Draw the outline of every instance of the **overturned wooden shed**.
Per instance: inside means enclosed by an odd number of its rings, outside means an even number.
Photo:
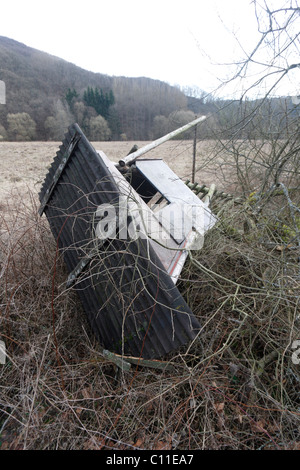
[[[51,166],[40,191],[40,215],[45,214],[69,271],[67,284],[76,290],[95,334],[103,347],[115,353],[148,359],[160,358],[194,339],[199,332],[201,326],[177,288],[176,284],[189,249],[201,247],[204,234],[214,223],[214,218],[209,209],[171,170],[162,160],[138,159],[143,152],[139,151],[116,164],[111,162],[103,152],[95,150],[78,125],[74,124],[69,129]],[[190,212],[191,208],[196,208],[196,219]]]

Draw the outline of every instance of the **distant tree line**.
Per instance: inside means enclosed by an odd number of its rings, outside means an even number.
[[[99,73],[90,72],[63,60],[32,48],[11,39],[0,36],[0,79],[6,83],[6,105],[0,105],[0,140],[61,140],[70,124],[76,122],[82,127],[89,139],[137,140],[151,140],[156,132],[154,117],[161,115],[167,117],[174,111],[188,110],[187,98],[181,90],[166,83],[144,77],[138,78],[112,77]]]
[[[129,140],[134,141],[153,140],[177,128],[199,115],[209,115],[208,119],[198,126],[197,132],[198,138],[227,138],[233,135],[238,138],[256,138],[260,136],[283,136],[290,131],[299,117],[299,106],[295,105],[289,97],[276,98],[266,97],[261,101],[244,98],[236,101],[218,100],[210,97],[198,87],[176,87],[160,81],[147,78],[110,77],[106,75],[89,72],[65,61],[28,47],[20,43],[0,36],[0,79],[6,83],[6,105],[0,105],[0,140],[61,140],[70,124],[77,122],[90,140]],[[187,133],[179,138],[191,138],[192,133]]]
[[[79,124],[90,139],[95,141],[108,140],[111,138],[112,132],[108,120],[110,120],[110,109],[115,102],[114,92],[111,89],[106,91],[101,88],[89,86],[87,89],[85,89],[82,95],[74,88],[68,88],[65,97],[66,107],[65,112],[69,115],[64,118],[69,121],[75,121]]]
[[[0,108],[0,140],[61,140],[70,124],[77,122],[90,140],[150,140],[164,134],[166,129],[176,128],[184,122],[194,119],[194,113],[187,110],[187,98],[181,91],[162,82],[156,82],[153,89],[153,81],[148,79],[133,80],[125,78],[121,80],[115,79],[112,83],[112,88],[103,88],[95,86],[89,86],[83,89],[73,87],[69,87],[59,96],[42,98],[37,95],[35,99],[25,99],[20,93],[18,97],[20,111],[14,113],[15,109],[12,105],[14,98],[8,100],[10,112],[5,113],[6,107]],[[159,129],[159,123],[164,119],[163,125]]]
[[[90,106],[94,108],[98,115],[100,115],[106,119],[109,117],[109,109],[115,102],[113,91],[111,90],[105,93],[102,89],[99,90],[98,88],[88,87],[88,89],[84,91],[83,100],[87,106]]]
[[[125,78],[121,80],[114,80],[110,89],[106,89],[89,86],[82,91],[68,87],[63,100],[58,100],[54,106],[54,113],[45,120],[45,127],[48,138],[59,141],[70,122],[77,122],[89,139],[96,141],[107,140],[151,140],[164,134],[166,130],[172,130],[195,118],[195,114],[187,109],[187,98],[181,91],[162,82],[156,82],[154,90],[152,81],[148,79],[138,79],[134,80]],[[159,128],[160,118],[165,120],[164,124]]]
[[[173,102],[173,106],[167,104],[166,99],[163,107],[159,97],[151,95],[150,88],[147,92],[141,88],[133,88],[131,93],[126,92],[122,96],[122,90],[116,88],[117,100],[113,90],[105,91],[96,87],[89,87],[81,93],[75,89],[68,88],[63,99],[57,99],[52,105],[52,114],[46,117],[43,123],[35,120],[30,112],[7,113],[5,120],[0,121],[0,140],[24,141],[40,139],[42,133],[42,140],[61,140],[70,124],[77,122],[91,141],[119,140],[154,140],[191,121],[198,115],[206,114],[210,117],[198,127],[197,138],[224,139],[234,135],[238,138],[251,139],[274,137],[283,138],[289,133],[293,132],[294,125],[299,117],[299,106],[295,105],[290,97],[265,99],[263,103],[259,100],[228,101],[220,100],[212,100],[205,104],[200,98],[198,102],[193,101],[193,109],[188,109],[185,101],[180,93]],[[193,139],[193,130],[177,138],[184,139]]]

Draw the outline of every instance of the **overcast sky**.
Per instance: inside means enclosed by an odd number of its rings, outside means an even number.
[[[49,1],[33,0],[2,0],[0,7],[0,35],[6,36],[71,62],[85,69],[110,75],[135,77],[144,76],[183,86],[196,86],[208,92],[214,90],[224,78],[232,73],[232,67],[217,64],[230,63],[239,59],[243,53],[234,38],[233,32],[237,35],[242,43],[251,49],[258,39],[257,26],[253,7],[250,0],[85,0],[53,0]]]

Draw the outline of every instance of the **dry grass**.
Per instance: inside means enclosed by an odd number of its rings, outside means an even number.
[[[201,252],[193,253],[185,267],[179,287],[203,327],[198,340],[169,357],[177,367],[172,371],[133,367],[129,372],[118,372],[114,364],[102,356],[101,349],[90,329],[75,293],[65,289],[66,271],[45,218],[37,215],[36,194],[29,191],[27,195],[15,193],[1,203],[0,289],[0,336],[7,346],[7,362],[0,366],[0,449],[168,449],[236,449],[243,450],[266,449],[299,449],[300,398],[299,394],[300,366],[292,361],[292,342],[299,339],[299,266],[297,250],[293,250],[280,230],[275,234],[272,218],[257,220],[255,230],[246,230],[252,205],[229,203],[223,206],[219,224],[207,235]],[[275,203],[289,211],[286,197]],[[215,212],[220,209],[216,201]]]
[[[29,190],[35,192],[39,190],[48,168],[52,161],[61,143],[62,142],[0,142],[1,173],[0,174],[0,202],[10,196],[12,187],[25,195]],[[148,158],[161,158],[165,160],[176,173],[180,177],[184,179],[190,177],[192,169],[193,147],[193,141],[169,141],[144,155]],[[150,143],[148,142],[91,142],[96,150],[101,150],[113,161],[118,161],[126,156],[135,144],[140,148]],[[198,142],[197,147],[200,162],[204,161],[204,154],[206,157],[205,163],[199,166],[197,174],[197,179],[208,184],[212,183],[216,177],[216,172],[209,167],[209,162],[213,158],[209,151],[213,149],[213,142]],[[220,184],[223,180],[223,174],[221,179]]]

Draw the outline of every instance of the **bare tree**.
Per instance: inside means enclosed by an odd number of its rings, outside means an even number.
[[[23,141],[33,140],[36,134],[36,125],[34,121],[28,113],[18,113],[14,114],[10,113],[7,115],[8,129],[8,135],[10,140]]]
[[[300,8],[296,0],[282,1],[281,7],[270,0],[254,0],[253,5],[259,38],[253,49],[249,51],[240,41],[236,35],[235,37],[245,57],[236,63],[236,70],[232,77],[222,84],[225,90],[227,85],[239,84],[241,92],[235,101],[221,100],[215,102],[216,108],[214,118],[217,123],[214,134],[218,141],[218,155],[222,173],[227,174],[232,161],[236,174],[235,181],[244,195],[248,194],[254,190],[263,193],[270,188],[283,184],[290,186],[296,184],[295,180],[299,173],[299,123],[300,107],[298,98],[300,69],[299,55],[300,43]],[[231,186],[233,182],[231,173],[230,180]]]
[[[93,117],[90,119],[89,128],[89,135],[91,140],[96,141],[104,141],[109,139],[111,135],[111,132],[108,125],[107,121],[100,115],[96,116],[98,117]]]
[[[264,409],[285,410],[290,414],[281,414],[278,438],[282,447],[286,446],[295,424],[288,419],[298,408],[298,399],[293,391],[299,388],[299,371],[292,360],[293,340],[299,338],[300,248],[300,141],[299,137],[300,123],[299,88],[299,43],[300,27],[299,20],[300,8],[295,0],[276,2],[269,0],[254,0],[252,4],[260,37],[251,51],[240,44],[245,57],[237,63],[235,74],[222,85],[240,87],[240,95],[233,101],[222,99],[215,103],[214,121],[218,124],[214,130],[215,146],[205,159],[201,156],[198,168],[198,175],[213,173],[224,191],[228,192],[226,200],[218,198],[217,192],[212,201],[213,210],[218,216],[218,222],[210,233],[198,258],[192,258],[193,265],[198,268],[203,284],[203,294],[199,304],[202,310],[205,300],[211,298],[209,318],[216,318],[227,302],[232,310],[219,321],[220,332],[224,332],[227,319],[231,318],[233,323],[228,328],[230,340],[236,336],[226,350],[222,347],[216,355],[221,359],[226,358],[228,367],[246,367],[251,371],[251,392],[246,399],[248,410],[264,403]],[[219,296],[214,294],[219,288],[223,291]],[[275,415],[270,412],[269,418],[276,420]]]
[[[299,18],[300,10],[297,0],[282,0],[280,8],[278,3],[271,0],[253,0],[253,6],[256,19],[259,36],[258,41],[252,49],[248,51],[248,47],[240,42],[239,38],[235,34],[235,38],[244,56],[236,65],[236,70],[233,76],[221,85],[234,81],[242,80],[244,90],[241,97],[250,96],[250,91],[253,97],[255,89],[258,96],[265,98],[275,93],[282,94],[282,90],[286,87],[289,81],[294,82],[295,90],[299,85],[299,79],[297,80],[300,65],[299,58],[299,48],[300,44],[299,39]],[[252,79],[249,77],[257,77]]]

